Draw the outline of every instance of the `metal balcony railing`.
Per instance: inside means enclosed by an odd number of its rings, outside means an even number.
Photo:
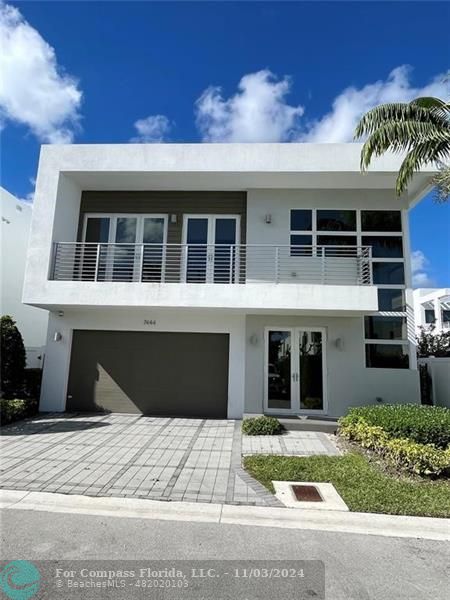
[[[229,284],[262,283],[301,283],[347,285],[368,285],[372,284],[371,248],[356,246],[283,246],[263,245],[141,244],[75,243],[57,242],[54,248],[53,268],[51,279],[61,281],[135,282],[152,283],[206,283]]]

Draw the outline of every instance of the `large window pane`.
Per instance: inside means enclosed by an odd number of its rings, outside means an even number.
[[[372,262],[373,272],[373,284],[404,284],[404,267],[403,263],[391,262]]]
[[[450,310],[443,310],[442,313],[442,318],[443,322],[450,322]]]
[[[109,240],[109,235],[110,217],[89,217],[87,220],[85,238],[85,242],[103,243],[107,243]]]
[[[113,260],[114,264],[113,273],[113,279],[116,281],[133,281],[135,274],[135,268],[138,262],[138,257],[136,245],[137,218],[131,217],[117,217],[115,243],[121,245],[114,246],[113,253]]]
[[[365,339],[373,339],[396,340],[406,339],[407,335],[406,322],[406,317],[375,316],[365,316]]]
[[[366,344],[366,367],[373,368],[398,368],[407,369],[409,366],[409,359],[407,347],[406,345],[396,344]]]
[[[372,246],[372,256],[376,258],[399,258],[403,257],[402,237],[400,236],[385,237],[377,236],[364,236],[362,239],[362,246]]]
[[[363,210],[361,213],[361,223],[362,231],[396,232],[402,232],[401,217],[401,211],[381,211],[377,210],[369,211]]]
[[[305,209],[292,209],[290,216],[290,227],[291,231],[308,231],[312,230],[312,211]]]
[[[294,234],[290,236],[291,250],[291,256],[312,256],[312,247],[303,247],[306,246],[312,246],[312,236],[306,235],[302,235]]]
[[[435,313],[434,309],[425,309],[425,320],[426,324],[430,324],[435,323]]]
[[[317,229],[320,231],[356,231],[356,210],[317,210]]]
[[[268,338],[268,378],[267,382],[268,390],[268,408],[273,409],[291,409],[291,333],[288,331],[270,331]]]
[[[404,290],[400,289],[378,289],[378,307],[379,311],[392,311],[403,312],[406,310],[405,301],[405,295]]]
[[[142,277],[142,281],[147,282],[161,282],[163,271],[163,248],[165,220],[161,217],[148,217],[144,219],[143,238],[144,247],[143,248]]]
[[[299,349],[300,353],[299,360],[300,382],[300,408],[303,410],[323,410],[323,366],[322,343],[322,333],[311,331],[300,331],[300,345]]]

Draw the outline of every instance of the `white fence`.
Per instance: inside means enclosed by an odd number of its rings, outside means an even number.
[[[431,398],[434,406],[442,406],[450,408],[450,358],[443,358],[429,357],[427,358],[421,358],[418,360],[418,364],[427,366],[428,373],[431,379]]]

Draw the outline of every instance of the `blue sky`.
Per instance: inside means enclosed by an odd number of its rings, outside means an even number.
[[[417,2],[272,2],[163,2],[11,2],[2,9],[2,35],[8,35],[6,91],[0,92],[0,114],[3,120],[1,167],[2,185],[21,198],[32,194],[40,143],[62,140],[78,143],[144,141],[294,141],[347,141],[359,114],[374,104],[391,100],[406,100],[420,93],[449,94],[441,77],[449,68],[448,24],[450,17],[450,3]],[[411,213],[411,236],[418,282],[450,286],[450,207],[437,206],[428,198]]]

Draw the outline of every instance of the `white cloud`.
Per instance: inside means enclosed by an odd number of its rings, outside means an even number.
[[[412,251],[411,258],[412,282],[414,288],[433,287],[435,284],[433,280],[428,273],[430,265],[429,261],[421,250]]]
[[[336,97],[332,105],[332,110],[326,115],[314,122],[309,124],[306,131],[299,136],[300,141],[313,142],[345,142],[352,141],[355,128],[361,116],[370,109],[377,105],[392,102],[407,102],[418,96],[435,96],[446,98],[448,94],[447,85],[444,81],[444,74],[436,76],[428,85],[420,88],[415,88],[411,85],[410,78],[411,67],[404,65],[396,68],[391,72],[386,80],[380,80],[374,83],[368,84],[361,88],[349,87]]]
[[[355,127],[361,116],[370,109],[379,104],[389,102],[407,102],[418,96],[432,95],[446,98],[448,94],[444,74],[438,75],[428,84],[422,87],[413,87],[410,80],[411,68],[405,65],[394,69],[385,80],[380,80],[361,87],[347,87],[333,101],[331,111],[316,120],[308,120],[303,106],[290,105],[286,100],[291,88],[291,80],[287,77],[280,79],[268,70],[264,70],[243,76],[238,85],[238,91],[225,99],[220,87],[209,86],[198,99],[195,106],[197,124],[204,141],[215,142],[271,142],[290,141],[313,142],[352,142]]]
[[[269,142],[288,141],[295,136],[300,118],[304,111],[303,106],[291,106],[286,101],[286,97],[290,90],[290,80],[286,77],[279,79],[268,70],[262,70],[258,72],[245,75],[238,84],[238,91],[227,99],[223,99],[221,87],[208,87],[197,100],[195,107],[197,124],[202,135],[203,141],[212,142]]]
[[[0,65],[0,118],[3,124],[9,120],[27,126],[40,142],[55,143],[69,143],[73,140],[74,132],[77,128],[80,117],[79,111],[82,95],[77,83],[73,78],[62,72],[57,63],[55,51],[41,36],[38,31],[28,24],[17,9],[0,1],[0,38],[1,42]]]
[[[134,127],[136,128],[138,135],[130,140],[131,142],[140,143],[155,143],[162,142],[167,138],[172,126],[168,118],[163,115],[152,115],[142,119],[138,120],[134,123]]]

